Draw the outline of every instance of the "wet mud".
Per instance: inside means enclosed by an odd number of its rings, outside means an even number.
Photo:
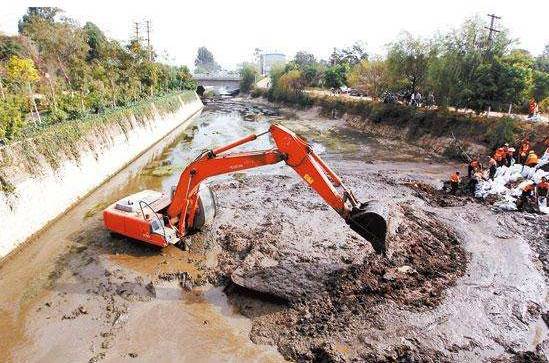
[[[239,227],[234,224],[219,226],[219,240],[222,250],[217,268],[224,280],[260,293],[259,300],[277,298],[285,302],[272,312],[265,312],[264,305],[249,302],[255,298],[243,298],[241,289],[228,290],[230,298],[254,323],[251,337],[253,341],[277,345],[285,358],[292,360],[317,360],[378,359],[391,356],[374,345],[364,344],[360,337],[368,331],[383,325],[376,312],[389,303],[411,310],[424,310],[436,306],[445,295],[443,291],[465,273],[468,255],[461,246],[457,236],[450,228],[433,217],[431,213],[419,211],[407,202],[392,207],[392,233],[389,239],[391,257],[375,256],[370,245],[346,229],[345,223],[338,223],[336,214],[315,201],[316,196],[299,186],[298,181],[293,181],[287,187],[288,180],[270,176],[266,181],[270,189],[289,194],[287,202],[272,209],[265,200],[265,210],[258,219],[265,221],[256,225],[251,223]],[[265,194],[263,177],[253,177],[246,180],[245,185],[258,193]],[[333,231],[339,238],[330,238],[332,230],[319,231],[319,226],[327,225],[330,218],[335,221]],[[279,238],[283,230],[296,232],[292,241]],[[345,342],[345,355],[335,348],[335,342]],[[305,215],[311,222],[303,224],[297,213]],[[323,234],[323,238],[316,239],[317,234]],[[413,354],[406,350],[401,354]],[[250,221],[249,215],[242,220]],[[299,230],[310,232],[298,234]]]
[[[0,267],[0,325],[0,361],[272,361],[473,362],[544,362],[549,351],[547,287],[548,254],[546,217],[519,213],[501,213],[461,196],[448,196],[439,190],[441,182],[457,167],[400,141],[371,138],[338,120],[322,119],[315,113],[272,108],[268,103],[237,99],[210,103],[193,134],[186,134],[132,174],[129,180],[96,192]],[[271,122],[281,122],[305,137],[361,200],[378,199],[386,203],[390,211],[388,255],[376,255],[368,242],[357,235],[288,166],[276,165],[219,177],[210,182],[218,201],[218,216],[209,228],[186,239],[184,246],[157,249],[111,235],[102,228],[101,206],[141,189],[171,190],[181,169],[205,147],[221,145],[251,132],[263,132]],[[268,138],[259,140],[247,150],[273,147]]]

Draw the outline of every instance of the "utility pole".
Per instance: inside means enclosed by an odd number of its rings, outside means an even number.
[[[55,109],[57,106],[55,94],[54,88],[52,83],[51,76],[48,74],[50,73],[45,73],[45,77],[48,81],[50,87],[53,103]]]
[[[488,48],[484,55],[485,59],[491,60],[492,56],[492,47],[493,37],[494,33],[497,33],[501,31],[496,29],[495,28],[495,21],[501,19],[501,17],[497,16],[494,14],[487,14],[487,16],[491,18],[490,22],[490,26],[485,28],[489,30],[488,41]],[[489,104],[487,113],[487,117],[490,117],[491,107]],[[510,111],[512,109],[509,109],[509,113]]]
[[[38,124],[42,124],[41,117],[39,112],[37,108],[37,104],[36,104],[33,91],[31,87],[30,82],[27,82],[28,89],[31,102],[38,119]],[[37,125],[36,120],[34,120],[34,116],[32,110],[31,111],[31,115],[33,119],[35,126]]]
[[[134,22],[135,27],[134,31],[135,29],[135,38],[138,44],[140,42],[139,31],[139,22]]]
[[[0,93],[3,101],[7,100],[6,99],[4,91],[1,76],[0,79]]]
[[[485,28],[489,30],[488,43],[489,48],[491,48],[493,39],[493,34],[496,33],[500,32],[501,31],[494,28],[494,27],[496,19],[498,20],[502,18],[493,14],[487,14],[487,16],[491,18],[490,22],[490,26]]]
[[[152,49],[150,39],[150,35],[151,29],[150,24],[150,20],[146,20],[146,24],[147,40],[147,49],[149,53],[149,61],[153,62],[152,61]]]

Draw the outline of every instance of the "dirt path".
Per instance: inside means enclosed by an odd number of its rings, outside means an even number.
[[[287,119],[270,116],[308,138],[315,148],[361,199],[380,198],[388,202],[393,216],[390,258],[375,256],[369,244],[350,231],[342,220],[302,183],[291,169],[280,165],[217,179],[212,186],[219,200],[218,216],[210,229],[191,237],[189,252],[173,247],[160,251],[109,236],[101,226],[100,206],[142,188],[167,189],[176,181],[178,171],[204,144],[220,144],[251,131],[262,131],[268,124],[259,107],[243,101],[213,107],[222,111],[205,112],[194,138],[184,137],[163,151],[147,170],[168,161],[175,173],[157,177],[134,171],[127,184],[122,182],[98,191],[0,267],[0,325],[0,361],[212,361],[347,360],[470,361],[523,359],[530,356],[539,360],[549,352],[547,328],[547,266],[547,219],[518,213],[498,214],[487,207],[465,199],[448,202],[425,184],[435,186],[455,168],[409,144],[367,138],[336,120],[320,120],[313,112],[299,113]],[[231,282],[231,278],[255,291],[246,290]],[[239,114],[258,114],[246,121]],[[260,141],[259,148],[270,147],[269,141]]]

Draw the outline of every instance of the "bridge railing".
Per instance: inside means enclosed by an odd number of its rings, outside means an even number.
[[[238,75],[219,75],[199,74],[194,74],[193,76],[195,80],[200,81],[240,81],[241,79],[242,78]]]

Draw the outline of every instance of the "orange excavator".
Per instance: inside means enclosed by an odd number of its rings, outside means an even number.
[[[285,127],[273,124],[266,133],[252,134],[226,145],[204,152],[184,169],[175,188],[171,193],[164,193],[148,190],[141,191],[120,200],[106,208],[103,213],[105,227],[112,232],[151,244],[163,247],[180,242],[183,237],[201,228],[212,220],[215,215],[215,199],[210,189],[202,183],[207,178],[218,175],[282,162],[291,167],[344,219],[351,229],[370,242],[377,253],[381,254],[386,252],[385,242],[387,227],[386,217],[387,211],[377,200],[361,204],[340,179],[312,149],[307,142]],[[229,153],[227,151],[254,140],[258,137],[270,133],[277,148],[260,151]]]

